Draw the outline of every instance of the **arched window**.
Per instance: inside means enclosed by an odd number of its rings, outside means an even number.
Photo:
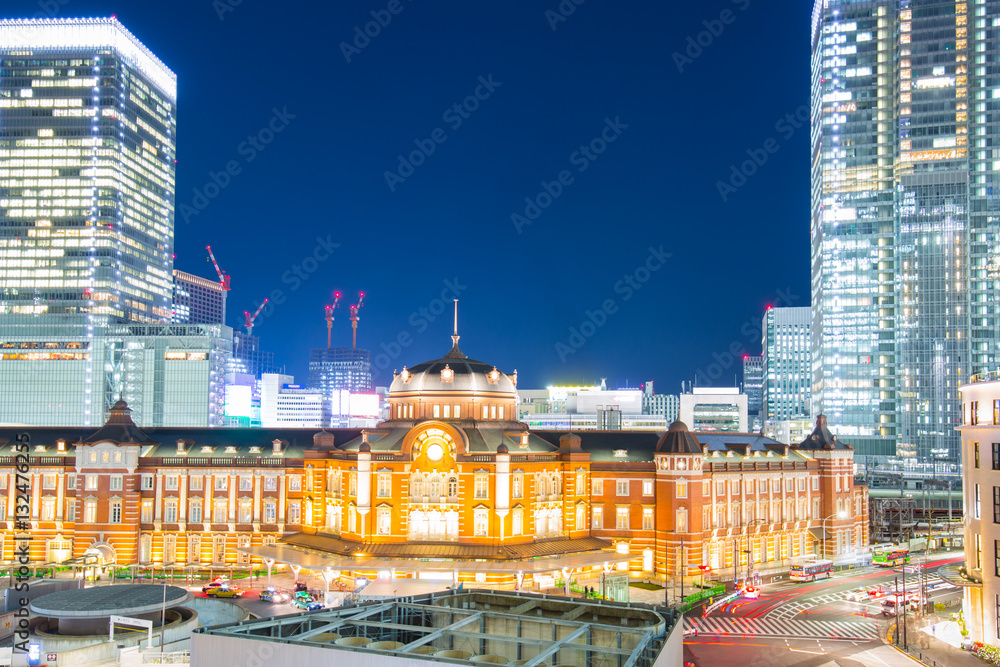
[[[411,491],[410,495],[414,502],[421,502],[421,498],[426,495],[424,477],[422,473],[415,473],[411,479]]]
[[[537,492],[539,496],[544,496],[548,495],[547,476],[543,474],[538,476],[537,480],[538,487]]]
[[[442,490],[442,479],[440,475],[436,474],[430,477],[428,483],[428,495],[432,501],[435,501],[443,495]]]
[[[552,494],[557,495],[561,494],[561,478],[559,473],[554,473],[551,479],[551,484]]]
[[[450,476],[447,481],[448,497],[453,499],[458,497],[459,493],[458,491],[459,485],[458,478],[454,476]]]

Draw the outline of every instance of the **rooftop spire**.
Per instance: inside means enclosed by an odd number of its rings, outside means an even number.
[[[467,358],[467,355],[463,354],[459,348],[458,343],[460,337],[457,332],[458,320],[458,300],[457,297],[454,301],[454,332],[452,336],[453,346],[449,353],[444,356],[451,358]]]

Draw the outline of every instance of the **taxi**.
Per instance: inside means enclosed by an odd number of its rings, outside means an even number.
[[[747,599],[758,599],[760,595],[760,589],[752,586],[747,586],[743,591],[743,597]]]
[[[206,596],[217,598],[239,598],[243,596],[243,590],[223,584],[217,587],[213,587],[206,591]]]

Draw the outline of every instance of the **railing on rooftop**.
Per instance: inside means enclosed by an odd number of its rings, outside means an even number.
[[[973,374],[969,379],[970,384],[983,382],[996,381],[1000,381],[1000,369],[997,369],[981,373]]]

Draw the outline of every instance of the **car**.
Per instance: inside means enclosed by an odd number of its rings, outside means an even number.
[[[760,589],[752,586],[747,586],[743,592],[743,596],[748,599],[758,599],[760,595]]]
[[[261,591],[258,598],[262,601],[276,603],[283,603],[289,601],[289,596],[285,593],[273,587],[269,587],[266,589]]]
[[[205,594],[210,597],[221,598],[239,598],[243,596],[243,592],[241,589],[224,585],[223,585],[209,589]]]
[[[292,602],[294,606],[301,609],[311,611],[325,608],[323,604],[316,600],[306,592],[300,591],[295,596]]]
[[[211,582],[202,587],[202,592],[207,593],[210,589],[219,587],[228,584],[228,580],[224,577],[218,577]]]
[[[877,599],[885,596],[886,592],[880,587],[871,587],[867,589],[869,598],[873,599]]]
[[[856,602],[867,602],[871,597],[869,589],[863,587],[849,591],[845,595],[845,600]]]

